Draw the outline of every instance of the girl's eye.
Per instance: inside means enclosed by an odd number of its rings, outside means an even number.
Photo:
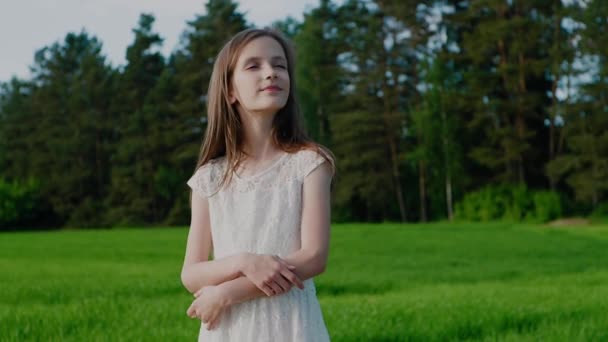
[[[248,69],[252,69],[257,68],[257,65],[251,65],[246,68]]]
[[[284,69],[285,69],[287,68],[283,65],[276,65],[276,67]]]

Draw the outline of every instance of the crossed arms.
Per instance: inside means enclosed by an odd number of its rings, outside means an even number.
[[[277,256],[242,253],[215,260],[209,260],[212,247],[208,200],[198,195],[192,196],[192,215],[181,279],[185,288],[197,298],[188,310],[189,317],[197,317],[212,327],[219,318],[224,308],[260,297],[278,295],[288,291],[295,285],[302,288],[302,281],[324,272],[328,254],[329,240],[331,169],[327,161],[309,174],[304,180],[302,206],[301,239],[301,249],[283,258]],[[199,298],[207,295],[205,290],[209,290],[208,298]]]

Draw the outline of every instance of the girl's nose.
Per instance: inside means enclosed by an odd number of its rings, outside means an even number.
[[[266,77],[264,78],[268,79],[277,78],[277,73],[275,69],[271,66],[270,66],[266,68]]]

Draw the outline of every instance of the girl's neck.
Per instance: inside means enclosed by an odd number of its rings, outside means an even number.
[[[268,115],[263,115],[246,113],[239,111],[244,133],[243,149],[246,154],[248,159],[255,161],[262,161],[272,159],[275,157],[280,150],[274,145],[272,137],[272,123],[274,118],[274,114]]]

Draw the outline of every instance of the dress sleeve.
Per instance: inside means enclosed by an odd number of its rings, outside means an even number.
[[[208,198],[211,194],[210,187],[211,189],[211,165],[207,164],[197,169],[197,170],[186,183],[191,188],[194,193],[203,198]]]
[[[325,162],[326,160],[322,155],[315,151],[306,150],[301,152],[301,157],[299,161],[299,167],[301,179],[303,179],[319,166]]]

